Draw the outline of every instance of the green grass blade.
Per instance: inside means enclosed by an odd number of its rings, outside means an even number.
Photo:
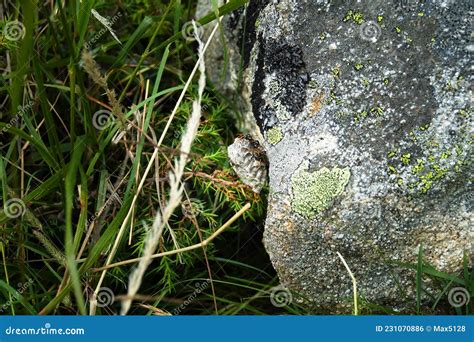
[[[79,40],[77,46],[79,47],[77,53],[78,53],[75,57],[79,57],[80,50],[84,44],[91,13],[91,11],[95,4],[95,0],[90,0],[86,1],[79,2],[81,7],[77,14],[78,16],[78,22]]]
[[[153,105],[149,105],[147,110],[144,127],[143,128],[144,134],[143,134],[139,143],[137,149],[136,157],[131,172],[130,179],[135,179],[135,175],[140,164],[142,153],[143,148],[145,141],[144,133],[145,135],[148,130],[151,118],[153,111]],[[159,87],[163,73],[169,54],[169,46],[165,49],[160,65],[154,84],[151,96],[155,96],[158,92]],[[134,183],[131,181],[127,186],[125,196],[128,195]]]
[[[17,299],[20,304],[27,310],[30,315],[35,315],[37,312],[34,307],[30,304],[28,302],[23,296],[22,294],[13,288],[4,281],[0,279],[0,288],[4,289],[16,299]]]
[[[75,197],[76,179],[77,171],[80,166],[81,159],[86,146],[85,136],[77,139],[72,156],[71,161],[68,167],[65,180],[65,215],[66,225],[65,244],[66,256],[69,274],[71,278],[75,296],[79,310],[82,315],[86,315],[85,305],[82,293],[79,274],[77,268],[73,236],[73,224],[72,219],[73,201]]]
[[[112,66],[112,68],[122,64],[126,56],[130,54],[132,49],[139,41],[144,35],[152,24],[153,22],[152,17],[146,16],[141,23],[137,28],[127,40],[120,53]]]
[[[32,136],[15,127],[13,127],[9,124],[4,123],[0,122],[0,129],[1,129],[12,134],[20,137],[25,140],[29,141],[38,151],[51,168],[55,170],[59,170],[59,165],[58,163],[43,142]]]
[[[421,305],[422,287],[423,265],[423,248],[421,243],[420,242],[417,261],[416,283],[416,308],[417,314],[420,314]]]

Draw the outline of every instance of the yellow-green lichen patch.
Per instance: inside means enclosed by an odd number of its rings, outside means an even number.
[[[408,198],[412,198],[421,195],[426,194],[432,187],[436,185],[450,173],[460,173],[470,165],[468,154],[460,145],[456,145],[453,152],[449,149],[443,149],[438,146],[426,147],[430,150],[425,151],[425,155],[414,159],[411,153],[400,154],[396,152],[391,152],[387,155],[390,161],[397,165],[388,164],[389,173],[395,175],[396,181],[401,188],[407,192]]]
[[[364,68],[364,65],[361,63],[357,63],[354,65],[354,69],[357,71],[359,71]]]
[[[292,207],[298,213],[308,218],[313,218],[319,213],[329,208],[335,198],[343,192],[349,180],[351,174],[349,168],[339,168],[335,167],[331,169],[324,167],[314,172],[309,172],[309,162],[304,162],[295,172],[291,177],[293,198],[292,199]]]
[[[351,10],[349,10],[346,14],[343,19],[343,22],[346,22],[351,21],[359,25],[361,25],[364,21],[364,17],[363,13]]]
[[[270,144],[275,145],[280,142],[283,138],[283,134],[281,128],[277,126],[272,128],[267,131],[267,140]]]
[[[378,118],[384,115],[384,110],[382,107],[378,106],[375,106],[371,108],[370,109],[369,111],[365,111],[365,110],[355,114],[354,117],[354,122],[357,123],[361,122],[362,120],[366,118],[370,115],[371,117]]]

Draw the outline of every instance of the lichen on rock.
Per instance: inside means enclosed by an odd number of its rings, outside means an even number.
[[[474,215],[472,209],[472,159],[474,123],[472,112],[472,86],[474,79],[471,69],[472,44],[469,15],[473,9],[471,3],[440,0],[413,2],[413,9],[407,10],[389,1],[331,1],[264,0],[251,2],[243,14],[248,18],[258,18],[259,26],[251,25],[251,32],[243,31],[248,60],[242,73],[244,89],[249,89],[246,106],[262,139],[269,161],[269,197],[263,242],[282,284],[306,298],[310,305],[327,305],[332,307],[346,303],[352,290],[351,283],[336,253],[340,252],[352,269],[357,270],[358,290],[368,302],[403,308],[415,298],[416,280],[413,274],[393,265],[416,263],[420,243],[427,263],[440,272],[461,272],[466,257],[470,265],[474,264]],[[235,52],[242,45],[237,42]]]
[[[292,205],[294,210],[305,217],[312,218],[317,214],[327,209],[337,196],[341,195],[349,181],[350,175],[350,170],[348,167],[344,168],[335,167],[331,169],[324,167],[314,172],[308,172],[309,164],[306,160],[293,175],[291,180],[292,182],[293,200]]]
[[[283,136],[282,129],[279,127],[277,126],[272,128],[267,131],[267,140],[270,144],[275,145],[280,142],[283,138]]]

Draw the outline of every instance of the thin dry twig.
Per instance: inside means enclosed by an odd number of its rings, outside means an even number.
[[[242,215],[250,209],[251,205],[252,204],[248,203],[243,207],[230,219],[210,236],[204,240],[200,243],[193,245],[174,250],[154,254],[150,257],[153,259],[165,256],[169,256],[181,253],[186,252],[200,248],[205,247],[224,231]],[[143,257],[138,258],[130,259],[115,263],[102,267],[93,269],[94,272],[98,272],[121,266],[135,263],[140,261]]]
[[[126,315],[132,305],[132,300],[140,287],[146,271],[152,260],[151,257],[156,250],[164,228],[168,223],[171,216],[181,202],[184,187],[181,181],[188,159],[188,155],[191,149],[192,144],[197,134],[200,123],[201,113],[201,106],[202,96],[205,86],[204,60],[201,58],[198,99],[193,102],[193,110],[187,124],[185,133],[181,142],[181,156],[175,160],[175,170],[170,172],[169,177],[170,190],[169,193],[169,198],[162,212],[158,212],[155,217],[152,227],[147,233],[144,244],[143,256],[140,260],[138,266],[130,273],[128,288],[128,298],[123,300],[121,314]],[[199,55],[202,55],[202,44],[199,40],[200,46]]]
[[[118,232],[114,243],[106,262],[106,266],[110,265],[116,253],[122,237],[125,232],[125,228],[134,208],[139,195],[147,178],[147,176],[150,171],[159,152],[159,149],[174,118],[197,71],[198,70],[200,61],[204,58],[204,54],[218,29],[218,25],[216,25],[211,33],[207,42],[203,49],[203,55],[199,56],[198,60],[187,81],[184,86],[179,98],[171,114],[158,142],[158,146],[155,149],[145,170],[140,183],[134,196],[129,210]],[[104,269],[100,277],[95,290],[90,301],[90,314],[94,316],[97,305],[97,296],[105,278],[107,268]]]
[[[206,83],[204,57],[200,59],[199,68],[200,74],[198,88],[198,98],[193,103],[193,109],[181,141],[181,153],[179,158],[175,159],[175,170],[169,173],[169,181],[170,185],[169,198],[162,212],[159,211],[156,215],[151,229],[148,232],[144,244],[143,256],[138,265],[130,274],[128,288],[127,299],[122,300],[122,307],[121,314],[124,315],[129,311],[133,299],[141,285],[143,278],[148,267],[152,261],[151,257],[156,250],[164,229],[168,224],[170,217],[181,202],[184,186],[181,182],[188,159],[189,152],[191,151],[192,144],[197,134],[200,125],[200,121],[202,114],[201,108],[202,98]],[[196,37],[199,44],[199,56],[203,57],[203,44],[196,33]],[[194,32],[198,32],[195,22],[193,20]]]

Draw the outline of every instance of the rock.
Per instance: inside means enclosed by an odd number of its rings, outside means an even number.
[[[440,271],[452,273],[462,269],[464,252],[472,266],[474,251],[472,164],[473,123],[472,118],[472,27],[470,21],[474,5],[467,1],[442,0],[424,1],[381,1],[303,0],[251,1],[247,8],[224,21],[230,54],[233,60],[242,60],[243,72],[238,73],[236,66],[228,73],[223,90],[243,93],[240,107],[248,121],[251,113],[259,129],[253,132],[265,147],[269,162],[269,203],[264,236],[264,244],[283,285],[304,296],[310,305],[318,306],[350,304],[352,293],[351,279],[335,252],[341,253],[357,279],[359,294],[370,302],[395,306],[414,301],[415,272],[395,265],[399,263],[416,263],[419,247],[423,246],[424,260]],[[241,84],[236,83],[235,74],[240,74]],[[207,63],[220,63],[212,58]]]

